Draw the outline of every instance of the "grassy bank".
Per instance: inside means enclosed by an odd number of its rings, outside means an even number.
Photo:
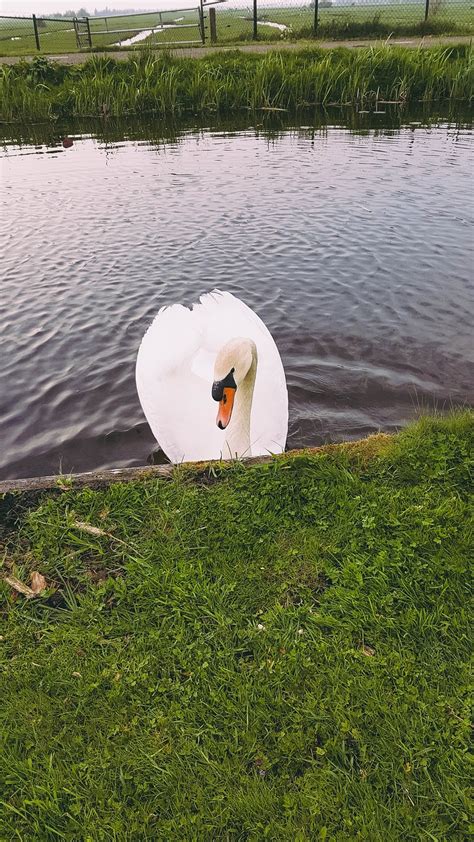
[[[2,767],[6,772],[2,795],[0,838],[38,840],[348,840],[466,839],[468,812],[464,791],[469,730],[467,597],[468,593],[470,460],[474,427],[472,414],[464,413],[445,420],[423,420],[391,440],[383,437],[350,447],[284,457],[264,466],[215,468],[197,482],[180,470],[174,479],[111,486],[103,491],[63,491],[22,514],[22,499],[4,499],[4,572],[26,583],[34,570],[46,577],[47,589],[29,601],[2,581]]]
[[[253,55],[235,52],[210,55],[198,60],[146,53],[126,61],[117,62],[111,58],[94,57],[81,66],[67,66],[49,63],[44,59],[0,68],[0,119],[7,121],[49,120],[75,116],[150,114],[177,116],[188,113],[209,114],[234,112],[239,109],[281,108],[293,111],[318,104],[367,103],[384,100],[407,102],[454,100],[467,100],[472,96],[474,76],[473,50],[470,45],[413,50],[388,47],[332,50],[310,49],[299,52],[287,51]]]

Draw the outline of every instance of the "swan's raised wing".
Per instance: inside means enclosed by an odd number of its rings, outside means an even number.
[[[200,302],[190,310],[180,304],[161,309],[145,335],[139,349],[136,368],[137,389],[142,407],[155,437],[172,462],[226,457],[223,448],[225,435],[216,425],[217,407],[211,396],[214,362],[219,349],[234,336],[253,338],[258,350],[258,363],[251,418],[251,446],[253,455],[281,452],[285,446],[288,423],[288,399],[283,366],[273,338],[260,318],[247,306],[229,293],[215,291],[201,297]]]
[[[156,439],[170,460],[175,463],[205,459],[218,459],[221,455],[221,433],[216,424],[217,407],[211,396],[214,360],[217,352],[212,347],[202,325],[193,311],[181,305],[174,305],[161,309],[143,337],[138,354],[136,366],[136,384],[141,406]]]

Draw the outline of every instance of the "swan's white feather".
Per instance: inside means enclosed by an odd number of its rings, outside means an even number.
[[[273,338],[261,319],[244,303],[229,293],[215,290],[202,296],[191,310],[181,305],[174,305],[161,309],[144,336],[139,349],[136,368],[137,389],[142,407],[155,437],[172,462],[225,458],[224,445],[225,433],[216,426],[217,405],[211,395],[214,361],[220,348],[233,337],[251,338],[257,346],[258,358],[257,372],[251,412],[251,455],[281,452],[285,447],[288,424],[288,397],[283,365]]]

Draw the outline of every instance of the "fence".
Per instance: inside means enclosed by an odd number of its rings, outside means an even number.
[[[158,11],[123,15],[78,18],[16,17],[0,16],[0,55],[28,55],[39,51],[52,54],[94,48],[152,47],[212,43],[220,44],[256,40],[295,39],[301,37],[345,38],[417,34],[472,34],[474,30],[474,0],[364,0],[238,0],[197,0],[198,6],[174,9],[164,8]]]

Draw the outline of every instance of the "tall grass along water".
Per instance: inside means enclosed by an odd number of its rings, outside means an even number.
[[[126,61],[116,61],[112,58],[94,57],[82,66],[54,65],[41,58],[32,63],[0,67],[0,119],[11,121],[55,120],[59,117],[96,116],[126,116],[132,114],[152,114],[171,117],[193,114],[221,115],[265,108],[281,108],[294,111],[317,105],[344,104],[365,105],[387,100],[404,103],[468,100],[472,97],[474,78],[473,50],[470,45],[453,46],[410,50],[392,47],[326,50],[316,48],[299,51],[274,51],[260,56],[235,52],[219,53],[199,59],[161,56],[148,52]]]

